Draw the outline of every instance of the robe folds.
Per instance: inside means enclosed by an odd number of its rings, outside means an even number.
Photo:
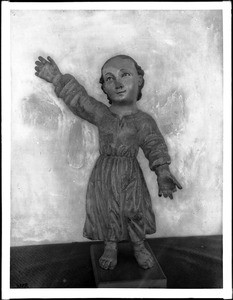
[[[150,169],[154,172],[160,165],[170,164],[170,158],[165,141],[154,119],[148,114],[138,109],[136,112],[126,115],[121,118],[110,111],[108,106],[88,95],[83,86],[71,75],[65,73],[55,84],[55,92],[58,97],[62,99],[73,113],[79,117],[97,126],[99,134],[99,156],[92,171],[87,188],[86,199],[86,218],[83,231],[83,236],[91,240],[114,241],[119,242],[130,238],[134,242],[145,239],[145,235],[156,232],[155,216],[152,207],[151,198],[141,169],[137,159],[137,155],[140,147],[148,160]]]

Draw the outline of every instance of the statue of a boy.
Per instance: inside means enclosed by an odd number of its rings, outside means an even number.
[[[110,106],[108,106],[88,95],[85,89],[73,76],[68,74],[62,75],[58,67],[52,58],[48,57],[46,61],[42,56],[36,63],[36,71],[35,75],[53,84],[55,88],[56,95],[63,100],[72,112],[79,117],[84,119],[97,126],[99,133],[99,155],[89,180],[86,198],[86,219],[83,233],[86,238],[93,240],[100,240],[105,242],[104,252],[99,261],[101,267],[105,269],[113,269],[117,263],[118,242],[130,239],[133,245],[135,257],[139,265],[144,269],[151,268],[154,264],[154,258],[144,245],[145,235],[155,233],[155,217],[152,207],[150,195],[141,169],[136,157],[140,146],[149,162],[150,169],[156,173],[160,196],[173,198],[172,193],[176,191],[177,186],[180,190],[182,187],[169,170],[170,158],[164,139],[158,128],[154,119],[148,114],[138,109],[136,103],[142,96],[141,91],[144,84],[144,72],[133,58],[123,55],[118,55],[106,61],[102,68],[100,81],[102,89],[107,96]]]

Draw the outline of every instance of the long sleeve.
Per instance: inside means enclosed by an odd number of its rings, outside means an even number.
[[[73,76],[69,74],[65,74],[60,77],[58,81],[54,82],[55,90],[56,95],[63,100],[72,112],[79,117],[84,119],[97,126],[99,122],[104,115],[107,110],[107,106],[88,95],[85,89]]]
[[[145,113],[144,112],[138,123],[139,128],[138,135],[139,141],[139,145],[142,149],[146,157],[149,161],[149,166],[152,171],[156,171],[157,168],[163,165],[168,166],[171,162],[171,161],[165,141],[155,121],[152,117]]]

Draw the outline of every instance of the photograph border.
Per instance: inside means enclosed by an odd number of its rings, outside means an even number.
[[[25,299],[30,298],[87,298],[91,297],[98,298],[115,298],[114,294],[119,298],[133,297],[138,298],[219,298],[227,299],[232,297],[232,275],[231,271],[232,265],[232,234],[231,230],[232,220],[232,196],[232,190],[231,185],[232,175],[230,166],[232,165],[231,156],[231,110],[232,106],[231,99],[232,94],[231,85],[231,3],[227,1],[222,2],[125,2],[124,5],[124,10],[222,10],[223,14],[223,121],[223,232],[223,289],[117,289],[115,294],[113,289],[60,289],[34,289],[10,289],[10,212],[11,190],[11,90],[10,49],[11,44],[10,37],[10,11],[13,10],[81,10],[121,10],[122,4],[119,2],[86,2],[76,3],[70,2],[64,3],[60,2],[54,3],[18,3],[2,2],[2,151],[2,242],[2,295],[3,299],[19,298]]]

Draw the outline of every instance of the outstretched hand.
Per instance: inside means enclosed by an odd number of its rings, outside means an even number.
[[[57,65],[52,58],[48,56],[47,59],[47,60],[40,56],[38,57],[38,61],[35,62],[36,66],[35,68],[36,72],[35,75],[47,81],[47,82],[54,83],[54,81],[60,78],[62,74],[61,73]]]
[[[157,179],[159,188],[159,192],[158,193],[159,197],[164,196],[165,198],[170,197],[168,198],[173,199],[173,193],[177,191],[177,187],[182,190],[182,186],[180,184],[173,175],[169,172],[164,172],[164,173],[158,176]]]

